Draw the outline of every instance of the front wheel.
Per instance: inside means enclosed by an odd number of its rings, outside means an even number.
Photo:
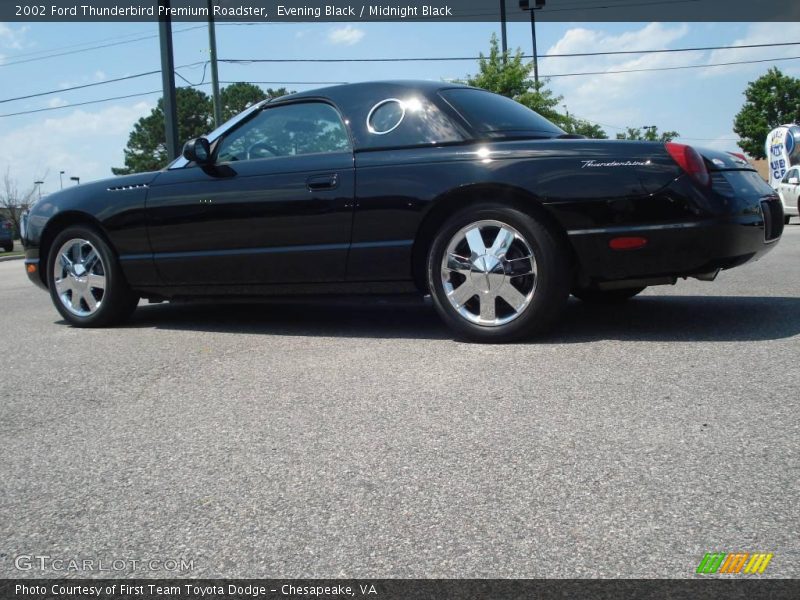
[[[482,204],[462,211],[450,218],[439,230],[430,249],[427,266],[428,285],[436,308],[442,318],[456,333],[473,341],[502,343],[517,340],[545,331],[556,322],[568,297],[571,272],[565,242],[548,225],[517,209],[499,204]]]
[[[102,237],[93,228],[86,226],[72,226],[61,232],[53,242],[48,260],[49,288],[52,300],[60,314],[71,324],[78,327],[102,327],[118,323],[129,317],[138,303],[139,298],[129,288],[117,259],[112,250]]]

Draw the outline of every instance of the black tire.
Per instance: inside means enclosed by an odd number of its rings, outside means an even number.
[[[574,296],[585,302],[592,304],[617,304],[622,303],[634,297],[646,289],[646,287],[639,287],[635,288],[631,288],[607,290],[590,289],[576,290],[572,292]]]
[[[787,215],[787,216],[784,217],[784,223],[785,225],[789,225],[791,220],[791,217]]]
[[[9,252],[13,251],[13,243],[11,244],[4,244],[4,246],[3,247],[5,252]]]
[[[556,230],[544,222],[516,208],[497,203],[483,203],[465,209],[453,215],[443,224],[433,240],[427,259],[427,280],[435,308],[446,324],[459,336],[476,342],[503,343],[520,340],[547,331],[557,322],[568,298],[571,279],[571,268],[567,243]],[[516,229],[532,252],[536,263],[536,274],[529,303],[509,322],[491,326],[474,323],[460,314],[447,297],[442,279],[442,261],[454,236],[468,226],[482,221],[497,221]]]
[[[116,255],[104,238],[96,229],[88,225],[75,225],[67,228],[58,234],[52,242],[47,262],[47,270],[48,285],[52,301],[63,318],[73,326],[90,328],[105,327],[123,322],[134,312],[140,297],[132,292],[125,278]],[[60,248],[69,240],[80,239],[90,242],[101,258],[105,279],[105,289],[96,311],[88,316],[80,316],[69,311],[59,298],[54,280],[55,265]]]

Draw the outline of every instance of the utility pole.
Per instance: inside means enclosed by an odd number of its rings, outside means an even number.
[[[507,61],[508,44],[507,41],[507,25],[506,4],[505,0],[500,0],[500,8],[501,30],[501,45],[503,56],[503,63],[505,64]]]
[[[530,15],[532,40],[533,58],[534,78],[535,86],[538,92],[539,86],[538,53],[536,35],[536,28],[535,11],[543,8],[546,4],[546,0],[533,0],[533,6],[531,6],[531,0],[519,0],[520,9],[524,11],[529,11]]]
[[[176,91],[175,86],[173,45],[171,21],[168,10],[161,10],[162,14],[159,18],[159,31],[161,55],[161,61],[163,96],[163,106],[165,118],[165,128],[168,158],[172,160],[179,155],[179,148],[177,118]],[[170,0],[159,0],[159,6],[165,9],[170,9]]]
[[[213,11],[214,0],[208,0],[208,23],[210,55],[210,62],[212,86],[213,103],[215,127],[219,127],[222,123],[222,108],[220,94],[216,42],[215,25]]]

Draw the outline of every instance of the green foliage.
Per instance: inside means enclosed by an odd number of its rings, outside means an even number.
[[[639,128],[634,128],[628,127],[626,132],[617,134],[615,139],[622,140],[656,141],[665,142],[670,142],[681,135],[675,131],[667,131],[659,133],[657,126],[652,127],[646,127],[644,132]]]
[[[130,134],[127,146],[124,151],[125,167],[111,168],[115,176],[161,169],[170,162],[167,154],[163,97],[150,114],[137,122]],[[176,93],[179,141],[183,142],[204,135],[213,129],[213,107],[211,98],[203,92],[192,88],[177,88]],[[235,83],[221,90],[221,98],[223,106],[223,116],[225,120],[237,114],[254,103],[266,98],[287,94],[285,89],[274,90],[270,89],[265,92],[257,86],[245,83]]]
[[[800,122],[800,79],[785,75],[777,68],[773,67],[764,75],[749,84],[744,92],[746,101],[739,113],[735,116],[733,129],[740,137],[739,145],[746,153],[755,158],[766,159],[765,148],[766,138],[771,130],[783,124]]]
[[[567,122],[562,127],[566,132],[574,134],[582,135],[588,138],[595,139],[608,139],[607,133],[603,130],[601,126],[584,120],[568,117]]]
[[[497,36],[493,34],[490,43],[489,55],[480,54],[478,74],[467,78],[464,82],[468,85],[484,89],[510,98],[530,108],[560,126],[569,120],[555,109],[564,98],[555,95],[546,86],[546,82],[540,80],[538,87],[531,77],[532,65],[524,63],[522,52],[519,48],[513,56],[509,52],[504,56],[499,47]]]
[[[276,90],[269,88],[266,92],[259,87],[253,84],[243,82],[239,82],[229,85],[222,89],[220,93],[222,106],[222,113],[223,121],[226,121],[235,116],[247,108],[267,98],[274,98],[286,95],[289,93],[284,87]]]
[[[513,57],[509,52],[504,56],[499,47],[497,36],[493,35],[490,42],[490,50],[488,55],[480,54],[478,73],[463,80],[466,84],[506,96],[532,109],[569,133],[575,133],[591,138],[604,139],[608,137],[601,127],[560,112],[557,108],[563,100],[563,96],[556,96],[547,86],[547,82],[540,79],[538,86],[531,76],[532,64],[523,62],[522,52],[518,48]]]

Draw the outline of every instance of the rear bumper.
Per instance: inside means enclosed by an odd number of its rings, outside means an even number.
[[[600,282],[665,277],[680,277],[711,273],[720,269],[729,269],[759,258],[771,250],[780,238],[783,226],[783,212],[776,198],[771,200],[767,211],[762,211],[758,214],[724,218],[716,218],[689,222],[641,226],[631,226],[569,231],[569,238],[580,262],[582,283],[587,284]],[[614,250],[608,245],[613,238],[628,236],[645,238],[647,242],[644,247],[631,250]]]

